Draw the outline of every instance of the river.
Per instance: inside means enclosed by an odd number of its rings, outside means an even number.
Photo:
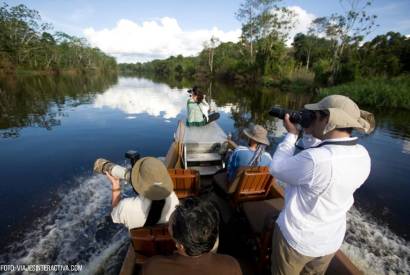
[[[104,176],[92,174],[92,164],[96,158],[102,157],[125,165],[124,153],[131,148],[137,150],[144,156],[164,156],[171,142],[178,120],[185,119],[186,111],[187,89],[192,83],[181,82],[167,83],[136,77],[98,76],[62,76],[58,77],[27,76],[0,79],[0,217],[0,264],[82,264],[84,274],[117,273],[127,246],[127,231],[120,225],[113,225],[110,219],[110,185]],[[375,113],[377,124],[375,132],[368,136],[362,136],[360,141],[368,150],[372,159],[372,168],[370,176],[366,182],[355,194],[355,204],[348,215],[348,230],[342,249],[366,274],[410,274],[410,251],[409,244],[410,220],[408,198],[410,191],[410,111],[366,109]],[[313,99],[311,95],[297,94],[255,88],[239,89],[216,83],[203,86],[207,93],[207,98],[222,115],[218,123],[238,141],[242,141],[240,134],[242,128],[253,122],[262,124],[269,129],[272,144],[268,151],[273,153],[284,132],[281,121],[268,116],[267,110],[274,105],[297,109]],[[132,195],[128,187],[127,194]]]

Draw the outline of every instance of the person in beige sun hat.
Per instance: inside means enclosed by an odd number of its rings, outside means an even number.
[[[173,183],[163,162],[158,159],[151,157],[144,157],[137,161],[133,167],[131,177],[131,183],[134,190],[137,194],[137,196],[121,199],[121,188],[119,179],[114,177],[107,173],[106,174],[112,185],[112,208],[111,216],[114,223],[122,223],[129,229],[152,225],[159,223],[166,223],[177,205],[179,204],[178,198],[173,190]]]
[[[227,171],[223,173],[218,173],[213,177],[215,187],[219,190],[226,194],[231,194],[236,190],[238,182],[239,176],[244,167],[267,166],[271,163],[271,156],[265,151],[267,146],[270,144],[267,130],[263,127],[259,125],[255,125],[251,124],[249,127],[244,129],[242,133],[248,138],[248,147],[244,146],[238,146],[231,155],[227,164]]]
[[[267,131],[265,128],[259,125],[252,125],[248,128],[245,128],[242,133],[250,139],[258,143],[268,146],[270,145],[270,143],[267,137],[268,132]]]
[[[151,200],[160,200],[164,199],[170,195],[173,191],[173,183],[171,177],[170,177],[166,167],[164,166],[163,162],[156,158],[150,157],[144,157],[136,162],[133,168],[133,172],[131,176],[131,183],[135,191],[139,194]]]
[[[358,143],[358,138],[351,135],[353,129],[369,134],[374,128],[374,118],[370,113],[360,110],[356,103],[348,97],[340,95],[331,95],[314,104],[306,104],[304,108],[313,112],[313,120],[308,129],[310,134],[320,142],[295,154],[295,150],[300,130],[289,120],[289,113],[284,116],[284,126],[288,132],[285,138],[278,146],[274,154],[270,167],[270,173],[279,181],[286,183],[285,192],[285,205],[277,219],[272,242],[271,271],[273,275],[280,274],[325,274],[331,260],[343,242],[346,229],[346,214],[354,202],[353,194],[365,181],[369,175],[371,167],[371,161],[367,149]]]
[[[374,118],[372,114],[364,110],[360,110],[356,103],[348,97],[341,95],[331,95],[324,98],[320,101],[316,103],[312,104],[306,104],[304,107],[309,110],[316,111],[321,111],[325,110],[329,112],[329,116],[327,125],[324,130],[324,134],[338,128],[355,128],[353,129],[366,133],[371,133],[374,129]]]

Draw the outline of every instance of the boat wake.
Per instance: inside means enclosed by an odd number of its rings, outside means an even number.
[[[353,207],[348,213],[347,222],[347,230],[344,242],[342,246],[342,250],[352,261],[356,266],[366,274],[410,274],[410,245],[403,239],[396,235],[384,225],[380,225],[373,217],[364,213]]]
[[[66,265],[82,265],[82,274],[117,274],[127,247],[128,242],[127,231],[123,226],[113,224],[109,215],[110,211],[111,197],[110,186],[102,175],[89,177],[76,179],[75,187],[62,195],[59,204],[44,217],[38,218],[34,223],[31,231],[26,233],[22,241],[13,243],[7,250],[8,254],[0,256],[0,262],[16,265],[22,264],[29,265],[39,264]]]
[[[79,264],[83,266],[82,274],[118,274],[123,258],[128,247],[128,234],[124,226],[113,224],[109,215],[110,211],[111,196],[110,187],[104,176],[97,175],[90,177],[81,177],[76,179],[75,187],[61,195],[60,203],[45,216],[37,219],[30,231],[26,233],[20,242],[15,242],[6,249],[7,254],[0,256],[0,263],[21,264],[50,264],[75,265]],[[386,226],[380,225],[371,217],[353,207],[349,212],[346,237],[342,249],[357,266],[367,274],[410,274],[410,248],[407,242],[390,231]]]

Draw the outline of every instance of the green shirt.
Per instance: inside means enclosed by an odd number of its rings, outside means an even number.
[[[206,122],[204,119],[203,114],[198,104],[190,98],[187,102],[187,120],[186,125],[189,126],[202,126],[206,124]]]

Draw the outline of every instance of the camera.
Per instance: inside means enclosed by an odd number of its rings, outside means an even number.
[[[131,174],[134,172],[133,169],[127,168],[120,165],[114,163],[108,160],[101,158],[100,158],[96,160],[94,164],[93,171],[97,173],[104,174],[107,172],[112,175],[112,176],[117,177],[123,180],[127,183],[131,183]],[[130,160],[131,164],[132,167],[133,167],[140,157],[140,155],[137,151],[131,150],[130,150],[125,153],[125,157]]]
[[[269,115],[282,119],[284,119],[286,113],[290,114],[289,115],[289,118],[292,123],[300,124],[302,128],[308,128],[316,118],[316,116],[314,112],[309,110],[304,109],[300,111],[298,111],[286,109],[279,107],[274,107],[269,111]]]

